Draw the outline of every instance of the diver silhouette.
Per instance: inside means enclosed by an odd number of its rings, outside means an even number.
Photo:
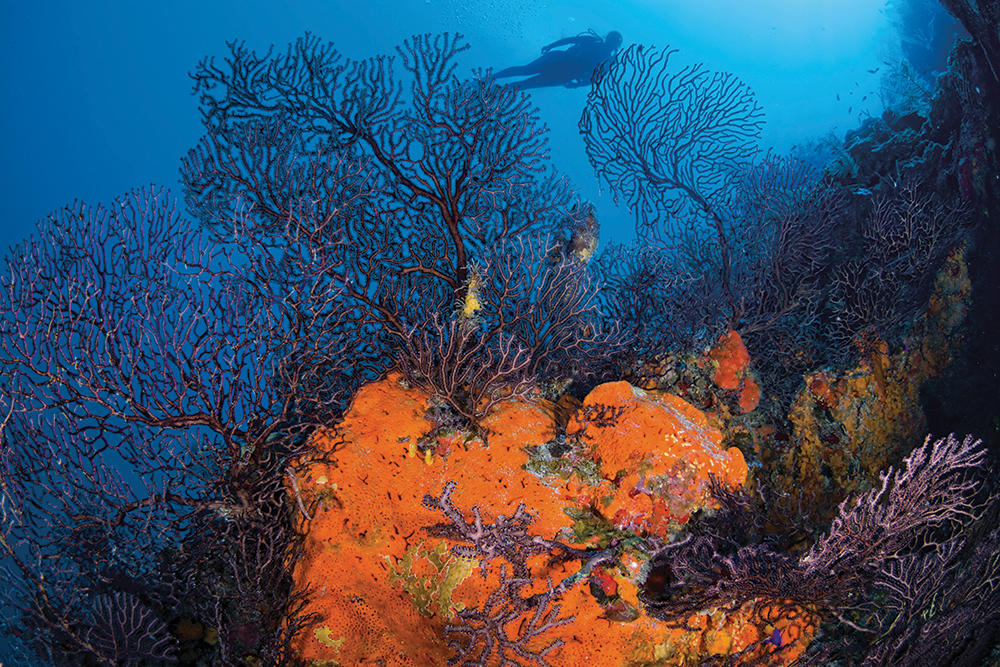
[[[496,79],[515,76],[528,76],[529,78],[512,83],[523,88],[534,88],[560,86],[574,88],[589,85],[594,71],[618,49],[622,42],[622,35],[616,31],[612,31],[603,39],[592,30],[577,36],[558,40],[542,48],[542,56],[526,65],[509,67],[495,73]],[[556,50],[565,45],[572,45],[564,50]]]

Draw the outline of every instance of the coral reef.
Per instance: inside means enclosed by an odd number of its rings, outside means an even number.
[[[316,630],[299,636],[295,648],[304,659],[335,659],[347,665],[367,659],[382,659],[388,664],[439,665],[446,654],[444,623],[463,607],[455,589],[470,579],[475,561],[450,554],[446,542],[423,534],[423,530],[438,523],[438,517],[421,503],[425,495],[439,492],[448,479],[459,483],[455,499],[464,506],[477,505],[486,521],[513,514],[520,503],[529,504],[537,516],[537,528],[555,535],[567,522],[558,505],[559,492],[520,471],[525,459],[522,446],[542,444],[555,435],[552,407],[543,401],[505,404],[483,421],[492,433],[489,445],[469,434],[436,427],[427,416],[433,396],[426,391],[405,385],[397,373],[361,388],[338,428],[317,432],[313,437],[316,454],[297,466],[298,489],[311,520],[303,515],[307,554],[295,569],[298,587],[312,589],[310,608],[322,616]],[[482,589],[478,576],[466,585]],[[498,428],[503,422],[512,422],[513,428]]]
[[[807,374],[788,414],[792,431],[785,436],[780,447],[759,451],[770,485],[797,498],[815,510],[820,506],[831,508],[849,495],[865,491],[875,484],[881,471],[902,458],[927,431],[920,405],[922,386],[945,371],[960,341],[954,336],[964,320],[970,288],[963,247],[951,252],[935,279],[933,292],[926,312],[913,324],[908,334],[891,348],[886,340],[860,341],[866,351],[855,367],[846,369],[823,369]]]
[[[647,541],[663,541],[695,512],[711,507],[710,474],[735,489],[745,481],[748,470],[738,449],[721,447],[721,434],[701,412],[677,397],[645,392],[622,382],[598,386],[569,419],[563,439],[554,404],[538,398],[500,402],[484,421],[491,435],[485,441],[474,433],[435,425],[436,398],[393,374],[360,390],[342,422],[314,434],[315,453],[296,463],[294,489],[307,551],[294,572],[298,587],[310,590],[309,610],[321,619],[311,631],[300,635],[293,646],[303,659],[349,665],[377,659],[389,665],[486,664],[505,655],[534,656],[539,664],[574,665],[584,660],[597,664],[644,663],[698,664],[705,657],[739,651],[763,655],[813,631],[786,608],[757,602],[725,614],[693,614],[680,628],[661,624],[643,614],[637,591],[649,574]],[[786,665],[807,643],[779,652]],[[783,638],[767,643],[776,631]]]
[[[713,474],[729,486],[745,483],[747,467],[738,448],[721,448],[722,433],[708,424],[704,414],[682,399],[672,395],[647,393],[622,381],[597,386],[585,399],[582,407],[571,419],[566,429],[567,436],[577,438],[587,450],[587,455],[599,465],[602,480],[592,493],[590,504],[601,508],[601,513],[618,530],[629,530],[641,535],[665,536],[708,503],[708,480]]]
[[[980,665],[1000,639],[1000,502],[990,468],[997,454],[968,438],[925,436],[978,428],[995,451],[1000,425],[995,388],[1000,160],[995,1],[972,4],[946,2],[973,37],[957,43],[934,88],[904,91],[884,114],[825,142],[836,160],[824,167],[758,149],[762,112],[749,88],[734,76],[695,65],[669,70],[670,51],[629,46],[597,70],[579,126],[596,175],[635,212],[638,242],[599,249],[598,212],[549,167],[544,127],[529,96],[482,73],[455,75],[466,43],[455,35],[414,36],[391,56],[352,61],[308,33],[284,53],[259,55],[234,42],[224,66],[206,59],[193,74],[207,134],[182,162],[190,225],[159,192],[136,192],[106,209],[77,204],[54,213],[28,242],[11,250],[0,292],[0,577],[4,578],[0,630],[24,654],[55,664],[244,664],[253,667],[380,665],[557,666]],[[912,75],[900,64],[886,89]]]

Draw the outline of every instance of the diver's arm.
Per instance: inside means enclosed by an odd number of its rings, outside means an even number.
[[[574,45],[584,42],[594,41],[593,37],[586,35],[582,36],[575,36],[561,39],[542,47],[541,51],[543,54],[554,48],[571,44]]]

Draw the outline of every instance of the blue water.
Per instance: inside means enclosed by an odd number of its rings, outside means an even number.
[[[868,73],[899,52],[900,40],[882,0],[716,0],[694,3],[678,0],[543,2],[528,0],[304,0],[292,2],[202,0],[71,2],[1,2],[0,7],[0,199],[0,251],[28,236],[38,219],[76,199],[106,204],[133,188],[152,183],[168,187],[179,197],[178,160],[201,136],[197,103],[188,74],[204,56],[225,54],[227,41],[239,39],[260,52],[275,44],[280,50],[308,30],[333,42],[347,57],[358,58],[390,52],[412,33],[462,32],[474,47],[465,53],[465,70],[522,64],[536,57],[542,45],[592,29],[603,35],[614,28],[624,34],[624,46],[635,43],[680,49],[670,61],[678,67],[695,62],[734,73],[752,87],[766,114],[761,146],[784,150],[831,131],[842,132],[857,125],[859,116],[879,113],[878,74]],[[600,193],[576,127],[588,89],[536,90],[532,96],[549,128],[553,161],[598,208],[605,239],[627,240],[633,236],[632,219]]]

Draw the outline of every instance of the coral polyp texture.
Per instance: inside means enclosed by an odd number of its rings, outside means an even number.
[[[294,639],[294,651],[313,664],[364,664],[409,665],[490,664],[508,654],[552,665],[652,663],[658,659],[681,665],[755,646],[761,655],[778,646],[762,643],[775,631],[803,646],[815,628],[780,606],[748,605],[734,613],[693,615],[683,627],[672,627],[645,616],[637,594],[650,570],[646,539],[665,542],[693,513],[714,504],[708,492],[710,475],[734,489],[746,482],[747,466],[738,448],[722,449],[722,435],[697,408],[674,396],[650,393],[620,381],[595,387],[565,425],[559,423],[557,405],[538,397],[500,403],[482,422],[489,437],[435,424],[438,399],[393,373],[360,389],[342,421],[313,435],[314,453],[294,465],[295,486],[288,489],[302,509],[299,526],[305,540],[305,554],[295,568],[296,587],[309,591],[308,611],[318,614],[315,626]],[[557,461],[552,452],[559,441],[562,451]]]

